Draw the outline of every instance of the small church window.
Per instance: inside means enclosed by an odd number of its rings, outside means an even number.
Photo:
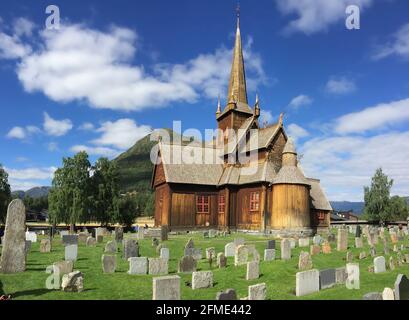
[[[319,212],[318,215],[318,219],[320,220],[324,220],[325,218],[325,213],[323,212]]]
[[[197,204],[196,202],[197,208],[197,213],[209,213],[209,196],[203,195],[198,195],[197,198]]]
[[[224,213],[225,211],[225,195],[219,195],[218,210],[219,213]]]
[[[251,192],[250,195],[250,211],[258,211],[259,209],[259,192]]]

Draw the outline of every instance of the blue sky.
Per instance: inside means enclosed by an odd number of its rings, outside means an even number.
[[[195,128],[202,130],[216,127],[215,114],[218,93],[224,104],[235,31],[235,1],[53,1],[60,9],[61,25],[59,30],[45,30],[47,1],[28,1],[1,1],[0,6],[0,73],[2,124],[0,131],[0,161],[10,174],[12,189],[26,189],[38,185],[49,185],[55,168],[61,165],[61,159],[83,149],[87,150],[93,161],[100,156],[113,157],[129,147],[153,129],[172,126],[172,120],[182,120],[182,129]],[[245,60],[249,93],[249,104],[253,104],[258,91],[263,118],[274,123],[281,112],[286,111],[284,122],[288,133],[295,138],[298,149],[302,156],[301,164],[306,174],[320,179],[331,200],[362,200],[362,185],[368,185],[376,168],[382,166],[385,172],[395,180],[393,194],[409,195],[409,3],[404,0],[339,0],[327,1],[241,0],[241,32],[245,49]],[[350,4],[360,5],[360,30],[348,30],[345,26],[345,8]]]

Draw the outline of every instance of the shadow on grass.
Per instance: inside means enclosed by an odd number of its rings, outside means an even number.
[[[37,297],[50,292],[53,290],[49,290],[44,288],[42,289],[36,289],[21,291],[17,292],[13,294],[12,293],[12,298],[17,298],[21,296],[28,296],[33,295]]]

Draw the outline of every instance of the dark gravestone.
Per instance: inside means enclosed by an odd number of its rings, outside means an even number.
[[[216,300],[237,300],[237,295],[235,290],[233,289],[227,289],[227,290],[223,292],[223,291],[218,292],[216,296]]]
[[[333,233],[329,234],[327,239],[329,243],[330,242],[335,242],[336,241],[336,237],[335,234],[331,234]]]
[[[25,238],[26,220],[26,216],[24,203],[19,199],[15,199],[8,206],[5,229],[4,241],[0,263],[0,273],[16,273],[25,271],[26,267],[26,256],[25,252],[26,244]]]
[[[78,235],[63,235],[62,240],[63,244],[67,246],[68,245],[73,245],[78,244]]]
[[[319,271],[320,289],[323,289],[330,288],[336,284],[336,270],[334,269],[327,269]]]
[[[127,258],[135,257],[139,257],[139,247],[137,241],[136,241],[132,239],[124,239],[123,244],[123,259],[127,261],[129,259]]]
[[[161,241],[167,241],[168,239],[168,235],[169,229],[167,225],[163,225],[162,227],[161,225]]]
[[[123,238],[123,228],[121,227],[115,227],[115,241],[119,243],[120,242],[122,242]]]
[[[361,237],[362,232],[361,227],[360,225],[357,225],[355,235],[356,239],[357,238]]]
[[[409,300],[409,279],[403,274],[399,274],[395,283],[395,300]]]
[[[183,256],[180,260],[178,266],[178,271],[179,273],[188,272],[192,272],[196,271],[197,267],[197,263],[193,256],[189,255],[190,256]]]
[[[159,244],[159,240],[157,238],[153,238],[152,241],[152,245],[153,247],[157,247]]]
[[[275,249],[276,244],[275,241],[276,240],[268,240],[267,243],[267,248],[265,249]]]
[[[363,296],[363,300],[383,300],[382,295],[381,293],[377,292],[372,292],[368,293]]]

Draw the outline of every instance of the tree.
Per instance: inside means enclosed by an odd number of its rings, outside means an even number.
[[[8,205],[11,199],[11,191],[10,186],[8,182],[8,174],[3,168],[1,164],[0,165],[0,222],[1,222],[5,223]]]
[[[94,217],[100,222],[105,225],[113,221],[118,215],[119,184],[118,171],[117,166],[115,162],[111,162],[106,158],[100,158],[96,163],[94,167],[94,172],[92,178],[93,198],[93,205]]]
[[[88,154],[85,152],[80,152],[72,158],[63,158],[63,167],[56,170],[52,184],[52,188],[49,195],[49,208],[50,218],[53,223],[65,222],[70,224],[72,230],[75,223],[89,221],[92,212],[91,208],[92,192],[90,176],[91,169],[91,165],[88,159]]]
[[[389,208],[390,190],[393,184],[393,179],[389,180],[387,175],[383,174],[382,168],[378,168],[372,178],[371,186],[369,188],[368,186],[364,187],[364,198],[365,202],[364,213],[365,217],[370,221],[378,221],[380,220],[385,221],[391,219]]]
[[[409,207],[406,201],[406,199],[398,196],[392,196],[389,202],[388,212],[389,211],[391,215],[393,220],[397,221],[401,220],[405,220],[408,218],[409,214]]]
[[[138,215],[137,204],[134,197],[131,195],[127,195],[125,196],[120,198],[118,202],[118,209],[117,214],[115,217],[115,221],[116,221],[129,227],[130,226],[132,225],[135,219]]]

